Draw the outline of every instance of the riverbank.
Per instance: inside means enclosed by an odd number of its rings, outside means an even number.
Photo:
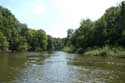
[[[83,52],[78,53],[81,54],[84,56],[97,56],[110,57],[123,58],[125,58],[125,48],[120,47],[116,47],[104,46],[106,47],[98,48],[92,48]],[[70,53],[74,53],[73,48],[71,47],[67,47],[63,48],[63,51],[66,52]],[[76,51],[78,50],[74,51],[77,53]]]
[[[72,53],[73,51],[73,47],[67,46],[66,46],[61,50],[65,52]]]
[[[112,57],[121,58],[125,58],[125,49],[120,47],[102,47],[104,48],[99,48],[91,50],[89,50],[83,53],[83,55],[88,56],[99,56]]]

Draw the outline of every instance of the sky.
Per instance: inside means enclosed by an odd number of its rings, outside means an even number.
[[[88,19],[88,18],[94,21],[101,17],[105,12],[105,10],[112,6],[117,6],[122,0],[0,0],[0,5],[2,5],[4,7],[9,9],[21,23],[23,23],[27,24],[29,28],[36,29],[41,29],[45,30],[47,34],[51,35],[54,37],[66,37],[67,35],[67,30],[70,28],[74,29],[78,28],[81,20],[84,19]]]

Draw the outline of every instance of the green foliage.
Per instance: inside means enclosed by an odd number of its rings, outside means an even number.
[[[80,24],[80,27],[74,31],[70,37],[71,37],[70,40],[65,40],[67,41],[65,42],[71,42],[69,46],[71,45],[75,48],[77,48],[73,51],[80,53],[83,53],[87,51],[88,49],[99,48],[104,48],[100,50],[99,49],[99,54],[103,55],[107,55],[104,53],[107,53],[109,49],[107,50],[104,46],[108,45],[109,46],[114,47],[112,46],[117,47],[123,47],[124,49],[125,45],[125,1],[122,1],[120,5],[116,7],[112,7],[106,10],[105,14],[99,19],[95,21],[94,22],[89,19],[85,20],[82,20]],[[95,51],[93,52],[92,50],[92,54],[93,53],[95,52],[95,54],[97,53],[98,55],[98,49],[97,52]],[[113,53],[112,50],[110,53]],[[68,37],[66,38],[68,39]],[[113,55],[115,54],[111,54]]]
[[[54,46],[54,38],[52,36],[48,35],[48,36],[47,40],[48,38],[47,43],[48,41],[47,50],[49,50],[50,51],[55,49]]]
[[[41,30],[37,30],[29,29],[26,24],[23,24],[19,22],[11,12],[7,9],[0,6],[0,50],[8,50],[6,49],[13,51],[35,51],[54,50],[59,50],[64,49],[62,50],[70,52],[72,51],[80,53],[86,52],[87,50],[95,48],[104,48],[98,51],[101,52],[98,54],[103,53],[100,55],[105,55],[109,49],[109,47],[107,51],[105,47],[107,45],[113,47],[125,47],[125,1],[122,1],[120,5],[116,7],[112,7],[106,10],[105,14],[99,19],[95,21],[91,21],[90,19],[82,20],[78,29],[74,30],[73,29],[69,29],[67,32],[67,38],[54,38],[50,36],[47,36],[45,31],[40,29]],[[109,52],[113,54],[114,50],[113,52]]]
[[[53,47],[54,45],[54,50],[61,50],[63,48],[64,44],[64,40],[60,38],[54,38]]]
[[[47,48],[47,38],[46,33],[42,30],[29,30],[28,35],[28,40],[27,40],[29,44],[30,47],[29,50],[33,51],[46,50]]]
[[[70,46],[71,44],[71,40],[73,32],[73,29],[68,29],[67,32],[67,38],[64,39],[64,46]]]
[[[82,48],[83,49],[88,47],[91,46],[92,42],[91,39],[93,35],[90,35],[91,32],[92,34],[93,26],[94,26],[92,21],[88,19],[86,20],[82,20],[79,28],[75,30],[75,31],[72,36],[71,41],[72,44],[77,48]],[[76,51],[77,51],[77,50],[76,49]]]
[[[8,43],[5,36],[0,32],[0,50],[4,51],[8,49]]]
[[[124,49],[120,47],[113,47],[115,48],[111,47],[106,46],[106,47],[96,49],[87,51],[82,55],[89,56],[103,56],[114,57],[125,58],[125,49]]]
[[[25,41],[24,43],[20,44],[18,48],[18,51],[27,51],[28,47],[28,45]]]
[[[73,47],[66,46],[66,48],[65,46],[62,50],[65,52],[68,52],[69,53],[73,52]]]
[[[31,51],[46,50],[47,48],[47,37],[46,33],[42,30],[32,30],[28,28],[26,24],[23,24],[19,22],[11,12],[7,9],[0,6],[0,32],[3,32],[1,33],[0,34],[0,41],[1,39],[0,43],[1,45],[0,49],[2,50],[6,48],[9,48],[9,50],[14,51],[24,51],[31,50]]]

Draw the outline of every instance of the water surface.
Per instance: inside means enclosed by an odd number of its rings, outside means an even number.
[[[125,60],[123,59],[108,58],[100,57],[85,57],[75,54],[70,54],[62,52],[56,51],[55,52],[49,53],[46,52],[42,53],[36,53],[32,52],[28,53],[0,53],[0,83],[125,83]]]

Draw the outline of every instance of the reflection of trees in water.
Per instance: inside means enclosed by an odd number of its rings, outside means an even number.
[[[0,82],[10,83],[10,82],[15,80],[21,77],[24,73],[21,73],[25,71],[25,69],[28,65],[37,64],[43,64],[45,59],[48,57],[50,57],[50,54],[46,53],[36,53],[33,52],[29,53],[1,53],[0,56]]]
[[[125,74],[124,71],[125,64],[123,63],[125,62],[124,59],[112,59],[100,57],[87,57],[75,54],[70,54],[61,52],[47,53],[38,53],[31,52],[29,53],[1,53],[0,56],[0,82],[11,83],[15,82],[16,83],[33,83],[37,82],[42,83],[40,82],[47,83],[53,83],[57,82],[62,83],[82,83],[86,82],[91,83],[95,82],[98,83],[106,83],[110,82],[117,83],[123,83]]]
[[[93,57],[88,56],[90,57],[78,55],[77,56],[73,56],[72,58],[70,57],[68,62],[66,63],[68,64],[74,67],[73,68],[73,69],[80,72],[80,74],[79,75],[81,80],[89,80],[88,82],[93,80],[91,79],[95,80],[94,79],[98,81],[96,82],[100,81],[99,83],[104,81],[104,83],[107,82],[105,83],[109,82],[118,83],[123,83],[124,81],[124,75],[125,77],[124,71],[125,71],[123,67],[125,67],[125,66],[124,62],[125,63],[124,59],[109,58],[103,57],[91,56]]]
[[[39,53],[35,52],[30,52],[32,53],[28,53],[27,56],[27,62],[26,63],[30,65],[30,64],[33,65],[31,64],[35,64],[39,65],[44,64],[45,59],[51,56],[51,54],[47,52],[43,52]]]
[[[4,82],[7,83],[5,82],[9,83],[15,79],[20,75],[20,72],[18,71],[22,71],[21,70],[24,66],[25,60],[26,62],[26,57],[25,56],[21,56],[19,55],[21,54],[9,53],[1,53],[0,56],[0,82]],[[19,56],[17,56],[18,54]]]

